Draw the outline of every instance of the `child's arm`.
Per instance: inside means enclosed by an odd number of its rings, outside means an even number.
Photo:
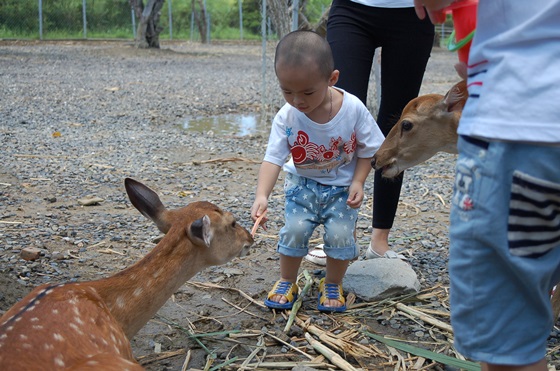
[[[251,209],[251,216],[254,221],[267,209],[268,199],[275,185],[282,167],[266,161],[263,161],[259,171],[257,187],[255,196],[255,200]],[[266,218],[264,218],[262,224],[266,223]]]
[[[347,205],[353,208],[357,208],[360,207],[364,197],[364,192],[363,190],[364,184],[371,170],[371,158],[358,158],[357,163],[352,182],[349,188],[349,196],[347,200]]]

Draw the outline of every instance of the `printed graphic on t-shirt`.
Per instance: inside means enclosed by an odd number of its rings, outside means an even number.
[[[356,148],[356,136],[354,132],[349,140],[345,142],[340,136],[337,138],[331,138],[328,147],[324,145],[319,145],[311,141],[308,134],[304,131],[298,131],[296,139],[291,146],[291,153],[295,166],[302,169],[317,169],[329,172],[335,168],[342,166],[343,164],[351,162]]]

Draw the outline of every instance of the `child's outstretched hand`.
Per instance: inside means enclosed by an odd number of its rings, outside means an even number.
[[[357,183],[353,182],[349,188],[349,195],[346,204],[352,208],[359,208],[361,205],[363,201],[364,197],[363,187]]]
[[[266,231],[266,225],[265,225],[268,220],[266,216],[267,212],[267,200],[265,199],[264,201],[256,199],[251,209],[251,218],[255,223],[250,234],[254,236],[260,224]]]

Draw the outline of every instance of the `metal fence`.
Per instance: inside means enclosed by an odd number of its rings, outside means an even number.
[[[38,39],[42,40],[71,39],[120,38],[131,39],[135,37],[136,27],[136,20],[128,0],[0,0],[0,39]],[[191,2],[187,0],[177,1],[167,0],[162,8],[159,23],[163,30],[159,37],[163,39],[171,39],[175,38],[197,40],[200,36],[194,24],[195,11],[191,11]],[[222,21],[229,20],[230,34],[235,33],[232,38],[244,39],[243,27],[242,2],[239,0],[239,8],[222,9],[215,15],[206,9],[207,17],[213,17]]]
[[[136,20],[128,0],[0,0],[0,39],[36,39],[45,40],[68,39],[134,39],[136,31]],[[238,7],[222,7],[214,11],[206,9],[206,0],[201,1],[206,10],[207,24],[206,35],[210,38],[217,34],[224,39],[241,39],[248,38],[261,39],[261,13],[244,12],[245,3],[253,2],[253,7],[260,5],[261,0],[238,0]],[[159,24],[163,29],[160,35],[161,40],[179,39],[200,41],[200,35],[194,21],[196,12],[201,10],[192,7],[193,2],[186,0],[166,0],[162,9]],[[443,46],[453,26],[436,26],[439,44]],[[318,3],[315,10],[309,4],[306,8],[308,18],[319,18],[327,6]],[[269,18],[267,21],[267,34],[271,35],[272,31]],[[296,16],[292,15],[292,22],[297,24]]]

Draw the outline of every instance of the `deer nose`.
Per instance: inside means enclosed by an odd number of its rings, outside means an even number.
[[[374,170],[375,169],[376,159],[376,157],[374,156],[371,161],[371,166]]]

